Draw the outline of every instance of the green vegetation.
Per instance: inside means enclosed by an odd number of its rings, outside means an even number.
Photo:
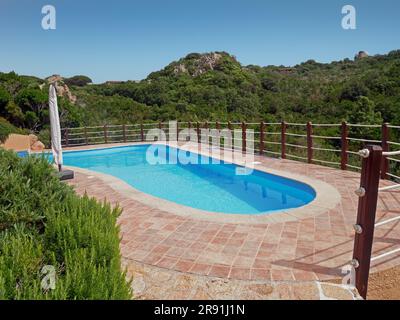
[[[101,204],[86,196],[79,198],[70,187],[58,180],[56,172],[48,163],[46,159],[36,157],[20,158],[14,153],[0,149],[0,299],[128,299],[132,296],[125,278],[125,273],[121,272],[119,246],[119,237],[116,219],[120,213],[120,209],[111,209],[108,204]],[[45,265],[54,266],[56,273],[55,289],[43,290],[41,284],[45,276],[42,272]]]
[[[396,125],[400,124],[400,49],[384,55],[359,58],[354,60],[346,59],[325,64],[310,60],[293,67],[275,66],[243,66],[232,56],[224,52],[219,52],[204,54],[192,53],[139,81],[85,85],[91,80],[78,76],[60,81],[68,85],[71,92],[76,98],[75,102],[65,96],[59,99],[62,127],[94,126],[108,124],[126,124],[174,120],[183,121],[216,121],[279,122],[283,120],[289,122],[340,123],[344,120],[352,123],[377,124],[388,122]],[[14,73],[0,74],[0,115],[16,126],[39,132],[45,140],[48,135],[48,115],[44,107],[47,96],[47,86],[40,87],[45,81],[33,77],[19,76]],[[376,140],[380,139],[380,129],[359,129],[353,128],[350,135]],[[317,147],[334,148],[339,146],[337,141],[333,139],[325,141],[314,141]],[[339,134],[339,128],[325,128],[316,129],[318,134],[331,136]],[[320,160],[335,160],[338,155],[315,152],[324,157]],[[391,130],[391,140],[398,141],[400,137],[400,130]],[[304,133],[305,128],[288,128],[294,133]],[[291,137],[291,143],[304,144],[299,138]],[[351,149],[356,150],[360,145],[352,142]]]
[[[64,79],[64,83],[68,85],[69,86],[77,86],[82,87],[93,82],[92,81],[89,77],[82,75],[78,75],[80,76],[76,76],[66,79]]]
[[[394,51],[387,55],[363,58],[354,61],[345,60],[328,64],[321,64],[311,60],[291,68],[270,66],[266,67],[250,66],[243,67],[235,58],[225,53],[219,53],[203,55],[193,54],[169,65],[161,71],[150,74],[147,79],[139,82],[127,82],[120,84],[105,84],[86,87],[77,93],[88,107],[94,105],[94,95],[99,101],[104,97],[111,97],[115,101],[121,101],[121,97],[130,98],[132,107],[135,101],[143,105],[142,110],[132,109],[132,116],[138,120],[176,120],[242,121],[253,122],[263,120],[275,122],[284,119],[289,122],[296,120],[327,123],[356,118],[359,114],[354,112],[362,97],[368,98],[376,118],[366,117],[368,121],[378,121],[383,120],[398,124],[400,120],[397,110],[400,106],[398,100],[400,93],[400,51]],[[111,123],[129,121],[124,117],[113,112],[104,113],[102,121]],[[86,121],[92,124],[90,115]],[[128,100],[122,104],[128,105]]]
[[[400,125],[400,49],[386,54],[352,60],[347,59],[324,64],[311,60],[293,67],[275,66],[243,66],[232,56],[224,52],[205,54],[192,53],[139,81],[93,85],[87,76],[79,76],[58,80],[63,90],[59,99],[61,127],[75,127],[175,120],[181,121],[238,122],[306,122],[339,124],[344,120],[351,123],[378,124],[385,122]],[[120,212],[85,196],[81,199],[66,185],[59,182],[54,171],[45,159],[33,158],[20,159],[15,154],[0,149],[0,299],[129,299],[131,293],[120,266],[118,230],[115,222]],[[0,73],[0,142],[13,132],[35,132],[46,145],[49,139],[48,98],[48,82],[44,80],[12,73]],[[44,265],[53,265],[57,273],[55,290],[42,290],[41,283],[43,276],[41,271]],[[350,127],[350,137],[380,140],[380,128]],[[334,138],[325,140],[314,138],[314,148],[340,149],[340,140]],[[340,127],[314,127],[314,135],[334,137],[340,136]],[[315,150],[314,157],[319,160],[339,162],[341,153]],[[306,158],[306,150],[287,146],[287,154]],[[287,144],[305,145],[304,137],[288,136]],[[306,127],[290,125],[287,132],[304,135]],[[280,153],[279,145],[266,143],[266,151]],[[266,135],[266,141],[279,143],[280,135]],[[350,154],[350,165],[359,166],[360,158]],[[392,129],[391,141],[399,141],[400,131]],[[361,146],[361,142],[351,141],[350,150],[357,151]],[[267,126],[268,133],[279,133],[279,126]],[[400,165],[391,162],[392,173],[400,173]],[[250,124],[249,128],[259,131],[258,126]]]
[[[0,117],[0,143],[3,143],[11,133],[16,133],[23,134],[24,132],[25,131],[16,127],[6,120],[4,118]]]
[[[49,125],[48,100],[48,87],[46,81],[35,77],[17,75],[15,72],[8,73],[0,73],[0,116],[16,127],[25,129],[25,131],[35,133],[45,137],[49,135],[48,131]],[[76,126],[82,124],[82,116],[84,112],[83,108],[70,102],[67,97],[60,97],[59,102],[59,106],[61,121],[63,126]]]
[[[293,67],[273,66],[262,67],[256,66],[243,66],[232,56],[224,52],[205,54],[193,53],[178,61],[172,63],[160,71],[151,73],[148,78],[138,82],[109,83],[97,85],[86,85],[92,81],[83,75],[62,80],[77,98],[77,102],[71,103],[66,97],[60,100],[61,118],[63,126],[79,126],[166,120],[194,121],[201,120],[239,121],[243,120],[251,122],[262,120],[271,121],[292,121],[337,122],[343,120],[358,120],[359,112],[356,107],[361,103],[369,105],[368,115],[363,115],[359,121],[378,122],[382,120],[394,123],[400,123],[400,98],[400,51],[393,51],[386,55],[380,55],[353,60],[347,59],[326,64],[318,63],[311,60]],[[14,73],[0,74],[0,115],[17,126],[39,131],[46,127],[48,115],[45,108],[47,99],[47,86],[42,86],[46,81],[32,77],[19,76]]]

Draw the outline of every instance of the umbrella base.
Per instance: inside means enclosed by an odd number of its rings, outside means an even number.
[[[74,171],[70,170],[63,170],[58,173],[59,177],[59,178],[61,181],[65,180],[69,180],[74,178]]]

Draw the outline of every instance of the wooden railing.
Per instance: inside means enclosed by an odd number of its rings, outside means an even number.
[[[291,123],[286,122],[276,123],[261,122],[257,123],[233,122],[215,122],[177,122],[177,133],[183,128],[194,129],[198,137],[198,142],[201,142],[201,128],[237,130],[241,130],[241,137],[242,149],[246,150],[248,138],[245,129],[252,129],[254,133],[254,151],[262,155],[266,155],[324,165],[337,167],[343,170],[362,170],[358,159],[354,157],[363,144],[371,143],[380,145],[384,152],[389,150],[391,146],[400,146],[398,142],[390,141],[390,129],[400,129],[400,126],[392,126],[386,123],[379,125],[349,124],[345,122],[337,124]],[[139,142],[145,142],[147,133],[151,129],[166,129],[167,139],[169,139],[168,130],[168,123],[159,122],[155,123],[147,123],[97,126],[62,129],[63,138],[62,140],[63,146],[68,147],[97,144]],[[390,171],[390,162],[396,163],[400,173],[400,159],[389,157],[383,160],[381,166],[381,178],[400,180],[400,176]],[[372,129],[381,130],[381,135],[379,140],[359,138],[350,135],[353,130]],[[336,133],[331,136],[317,131],[333,129]],[[352,143],[353,148],[349,149]]]
[[[376,223],[376,213],[378,196],[379,192],[383,192],[398,189],[400,189],[400,184],[379,188],[380,178],[385,177],[384,171],[387,165],[385,164],[390,156],[400,155],[400,151],[394,152],[383,151],[386,145],[382,143],[382,146],[378,145],[369,145],[364,149],[358,152],[363,159],[361,175],[360,187],[355,191],[359,198],[357,220],[354,226],[355,236],[352,265],[355,269],[356,273],[355,285],[360,295],[365,299],[367,296],[369,275],[371,262],[376,261],[400,252],[400,246],[394,249],[389,250],[377,256],[372,257],[372,252],[375,228],[388,224],[400,221],[400,216],[395,217]],[[387,129],[387,124],[383,129],[384,135]]]

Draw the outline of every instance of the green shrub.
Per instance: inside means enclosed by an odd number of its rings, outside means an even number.
[[[89,77],[81,75],[78,75],[73,77],[65,79],[64,78],[64,83],[68,85],[69,86],[77,86],[82,87],[90,83],[92,83],[92,81]]]
[[[51,148],[51,137],[50,128],[47,127],[41,130],[40,131],[37,136],[38,136],[39,141],[40,141],[44,144],[46,148]]]
[[[27,299],[40,296],[41,292],[40,285],[40,271],[43,264],[43,248],[38,238],[32,235],[23,228],[17,228],[11,232],[7,231],[2,233],[0,237],[0,299]]]
[[[121,210],[111,208],[107,203],[102,204],[86,196],[79,198],[69,186],[59,181],[55,171],[44,157],[36,157],[18,158],[15,153],[0,149],[0,299],[127,299],[131,297],[130,285],[126,281],[126,275],[121,269],[119,247],[119,230],[115,223]],[[44,275],[40,272],[45,265],[54,266],[56,273],[56,289],[43,290],[41,285]]]
[[[4,142],[11,133],[22,133],[22,130],[17,128],[10,123],[5,119],[0,117],[0,143]]]
[[[2,114],[6,106],[11,99],[11,96],[8,91],[3,88],[0,85],[0,114]]]

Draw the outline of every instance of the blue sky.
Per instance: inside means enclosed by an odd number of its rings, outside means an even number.
[[[236,56],[242,64],[272,65],[294,65],[312,58],[323,63],[353,57],[357,51],[364,50],[371,54],[386,53],[394,49],[400,49],[400,0],[281,0],[277,1],[267,0],[129,0],[100,1],[96,0],[0,0],[0,71],[5,72],[13,70],[18,73],[45,77],[52,74],[67,76],[86,74],[96,82],[111,80],[138,80],[191,52],[226,51]],[[341,26],[341,7],[351,3],[357,10],[357,30],[344,30]],[[41,26],[42,15],[41,10],[45,4],[54,5],[57,11],[57,30],[44,31]]]

